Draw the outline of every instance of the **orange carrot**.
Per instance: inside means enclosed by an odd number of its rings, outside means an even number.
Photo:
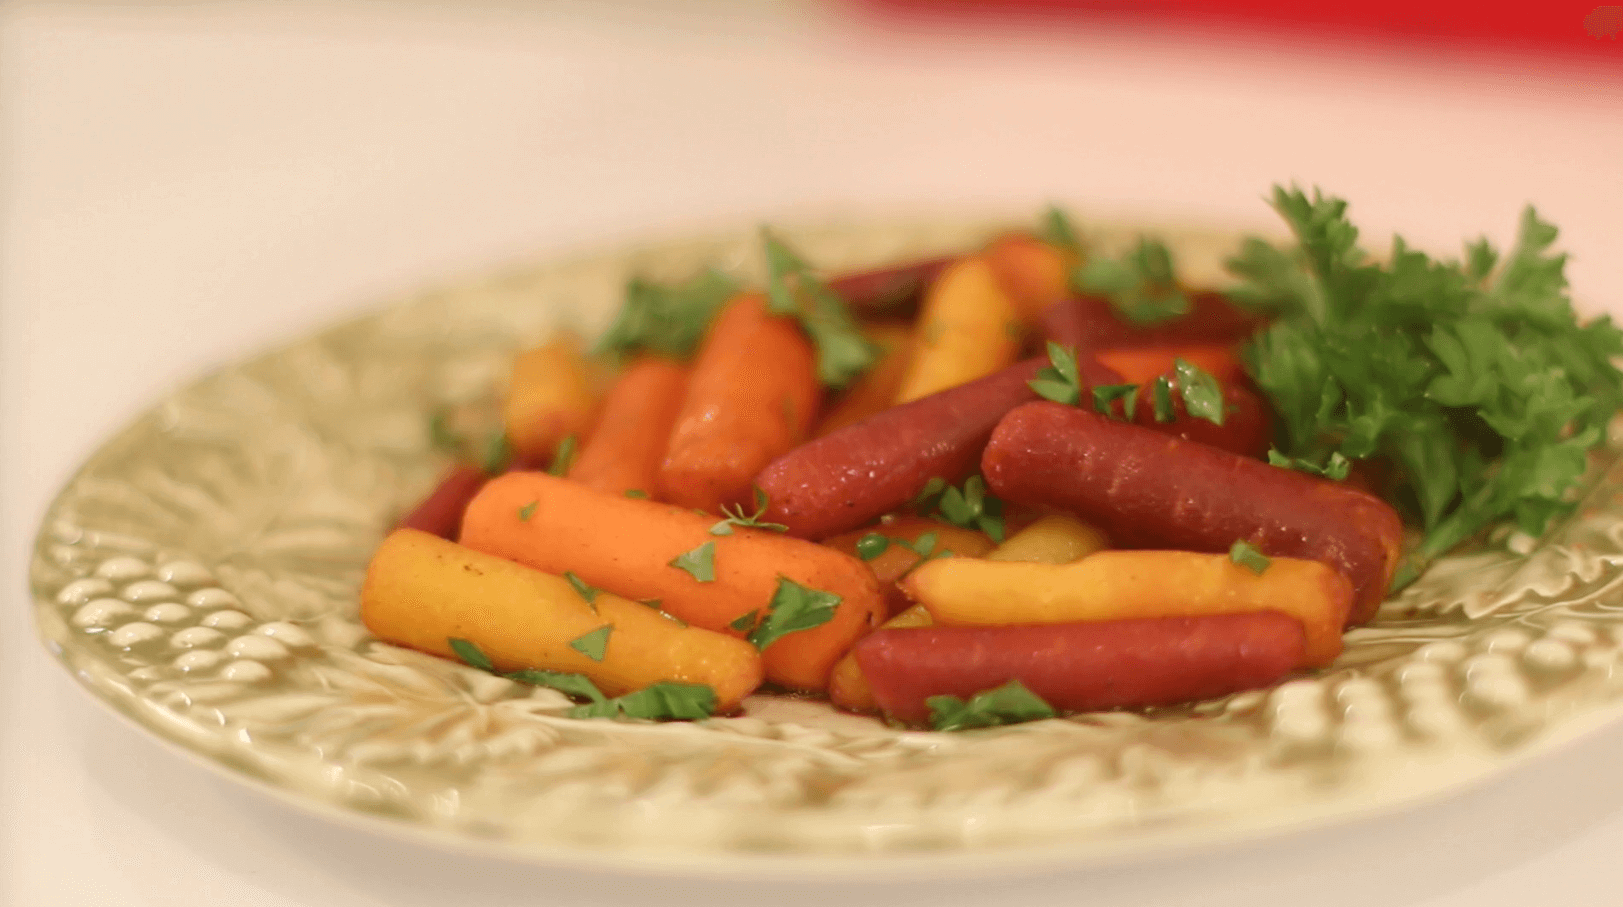
[[[1031,236],[1017,233],[999,237],[988,246],[984,254],[998,281],[1026,321],[1034,323],[1051,306],[1070,295],[1070,273],[1076,262],[1076,257]]]
[[[865,332],[869,340],[880,346],[884,351],[878,362],[841,396],[823,417],[813,434],[817,438],[862,420],[892,406],[908,368],[914,344],[911,326],[894,323],[877,323],[869,326]]]
[[[604,493],[542,473],[510,473],[490,481],[465,511],[461,541],[466,546],[552,573],[573,573],[589,584],[633,600],[658,600],[664,610],[698,627],[739,636],[770,629],[793,612],[793,606],[782,602],[797,595],[796,586],[838,597],[826,622],[766,642],[763,655],[767,679],[794,689],[824,690],[834,663],[882,618],[884,604],[877,580],[862,561],[820,545],[765,530],[723,525],[714,518],[669,505]]]
[[[815,417],[820,394],[812,345],[791,319],[770,315],[760,294],[744,294],[728,304],[712,326],[700,350],[659,472],[657,492],[662,500],[716,513],[723,504],[743,505],[751,500],[752,481],[765,465],[805,440]]]
[[[1124,383],[1141,384],[1153,381],[1157,377],[1172,370],[1176,359],[1181,358],[1213,375],[1219,382],[1226,384],[1244,379],[1244,369],[1231,344],[1219,343],[1116,348],[1101,350],[1094,354],[1099,362],[1121,374]]]
[[[993,550],[994,542],[984,533],[921,517],[901,516],[890,521],[830,537],[821,543],[851,556],[863,558],[878,580],[886,598],[886,617],[891,616],[907,608],[910,603],[897,585],[898,581],[923,560],[923,556],[911,545],[927,534],[933,535],[934,543],[927,549],[932,556],[941,556],[949,552],[955,556],[980,557]],[[875,534],[885,537],[882,550],[865,552],[859,544],[863,539]]]
[[[659,466],[687,386],[688,370],[674,361],[648,353],[630,363],[615,382],[604,401],[597,425],[589,441],[582,446],[567,474],[569,478],[602,491],[620,494],[632,489],[651,494],[656,486]]]

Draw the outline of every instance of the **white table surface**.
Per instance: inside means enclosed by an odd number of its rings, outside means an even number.
[[[1248,43],[1192,44],[1103,32],[886,31],[778,4],[314,2],[0,6],[0,139],[5,175],[0,243],[0,543],[0,702],[0,903],[7,905],[184,905],[701,904],[763,896],[760,887],[660,881],[537,869],[449,854],[325,824],[198,769],[102,713],[35,641],[25,592],[26,552],[42,507],[79,461],[154,396],[207,366],[291,336],[423,280],[617,239],[766,217],[1070,200],[1076,209],[1270,224],[1261,196],[1275,180],[1317,181],[1355,201],[1355,215],[1377,235],[1396,228],[1429,245],[1484,231],[1505,240],[1525,200],[1563,226],[1580,295],[1622,306],[1623,80],[1564,70],[1519,71],[1393,54],[1358,58],[1317,47]],[[1614,728],[1474,791],[1397,815],[1211,854],[1147,860],[1118,868],[964,884],[891,886],[829,883],[766,893],[775,904],[1408,905],[1431,907],[1618,903],[1623,882],[1623,728]]]

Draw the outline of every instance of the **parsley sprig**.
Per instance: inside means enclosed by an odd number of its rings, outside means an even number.
[[[1333,453],[1349,460],[1383,456],[1398,467],[1398,501],[1419,519],[1426,536],[1396,585],[1412,580],[1425,564],[1488,527],[1509,520],[1534,536],[1572,509],[1590,449],[1602,441],[1606,424],[1623,400],[1623,377],[1612,361],[1623,353],[1623,333],[1605,316],[1580,324],[1567,293],[1564,255],[1551,251],[1558,232],[1529,206],[1523,213],[1516,245],[1504,257],[1485,239],[1467,245],[1460,260],[1436,259],[1394,238],[1387,262],[1366,259],[1342,199],[1275,186],[1271,202],[1296,236],[1294,247],[1249,239],[1227,266],[1242,281],[1231,297],[1280,316],[1246,348],[1247,369],[1270,398],[1280,419],[1279,457],[1331,467]]]
[[[624,717],[648,720],[698,720],[714,715],[717,699],[713,689],[707,685],[671,682],[661,682],[619,697],[608,698],[586,675],[530,668],[505,673],[497,671],[491,660],[477,645],[466,639],[449,638],[449,646],[462,661],[470,666],[520,683],[554,689],[577,700],[587,700],[586,704],[574,706],[566,715],[571,718],[609,718]]]
[[[950,731],[1013,724],[1055,717],[1056,711],[1046,702],[1028,689],[1018,680],[1011,680],[1002,686],[976,694],[967,701],[948,695],[930,697],[925,700],[931,711],[931,726],[938,731]]]
[[[880,355],[880,349],[866,338],[845,304],[797,253],[768,230],[762,229],[762,241],[768,268],[768,309],[776,314],[796,316],[815,346],[817,375],[822,384],[832,388],[843,388],[874,364]]]
[[[1121,318],[1133,324],[1150,325],[1186,315],[1192,310],[1192,303],[1177,283],[1172,253],[1164,243],[1149,237],[1140,237],[1136,245],[1119,259],[1092,257],[1072,273],[1072,285],[1078,291],[1103,295]]]
[[[593,349],[595,355],[625,356],[646,350],[684,360],[691,355],[717,312],[741,288],[734,279],[716,270],[707,270],[684,282],[670,285],[660,285],[637,276],[627,283],[624,301],[614,321]]]
[[[763,615],[755,610],[729,624],[734,629],[742,631],[749,629],[748,640],[759,650],[764,650],[779,639],[791,633],[815,628],[833,619],[842,597],[836,594],[802,585],[784,576],[779,576],[777,588]]]
[[[741,504],[731,510],[725,503],[720,508],[724,518],[709,529],[711,535],[724,536],[733,534],[733,526],[780,532],[787,532],[788,526],[784,524],[764,522],[760,519],[769,508],[769,501],[765,492],[758,487],[754,487],[753,494],[756,510],[751,514],[746,514]]]
[[[1085,390],[1096,413],[1117,417],[1116,401],[1122,402],[1121,413],[1128,422],[1135,420],[1137,406],[1144,389],[1136,384],[1099,385],[1088,389],[1081,379],[1075,350],[1050,341],[1047,346],[1050,365],[1041,369],[1028,385],[1045,399],[1067,405],[1082,405]],[[1182,400],[1186,413],[1195,418],[1201,418],[1222,426],[1227,407],[1220,382],[1212,374],[1181,358],[1174,359],[1176,384],[1165,376],[1159,376],[1150,384],[1149,397],[1156,421],[1164,423],[1175,421],[1174,392]]]
[[[929,480],[913,501],[920,513],[934,515],[960,528],[980,530],[997,542],[1003,542],[1005,534],[1004,506],[1002,501],[988,492],[983,477],[977,474],[968,478],[961,488],[949,485],[944,478],[936,477]]]

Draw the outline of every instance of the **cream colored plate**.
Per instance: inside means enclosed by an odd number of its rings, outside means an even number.
[[[49,509],[31,569],[39,629],[49,647],[98,700],[227,774],[337,818],[381,817],[369,827],[538,860],[679,873],[942,873],[993,871],[1195,846],[1367,814],[1473,783],[1619,715],[1623,629],[1623,466],[1604,463],[1580,513],[1537,548],[1514,536],[1497,549],[1443,563],[1350,638],[1334,668],[1268,691],[1152,716],[1113,713],[960,734],[901,732],[806,701],[755,696],[742,717],[666,726],[567,720],[564,697],[370,640],[356,619],[356,592],[368,556],[395,515],[427,490],[442,465],[430,450],[427,415],[441,404],[492,399],[510,352],[567,320],[590,332],[605,325],[630,271],[671,278],[713,262],[758,280],[754,232],[596,256],[430,293],[209,376],[161,402],[98,451]],[[788,233],[813,261],[838,269],[972,244],[995,226],[988,220],[832,227]],[[1180,229],[1167,232],[1192,278],[1212,282],[1232,236]]]

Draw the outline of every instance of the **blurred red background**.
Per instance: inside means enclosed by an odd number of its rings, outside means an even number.
[[[1300,2],[1296,0],[861,0],[867,8],[893,16],[944,18],[982,17],[1073,22],[1078,25],[1101,22],[1178,30],[1222,30],[1378,44],[1423,47],[1447,46],[1450,50],[1552,54],[1623,62],[1623,6],[1571,0],[1531,3],[1520,0],[1366,0],[1362,2]]]

